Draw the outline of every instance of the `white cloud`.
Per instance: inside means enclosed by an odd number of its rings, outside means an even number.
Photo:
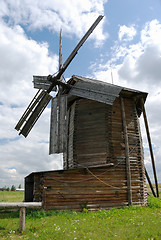
[[[16,169],[12,168],[14,169],[8,169],[8,172],[13,176],[15,176],[17,173]]]
[[[156,44],[159,48],[160,50],[161,48],[160,42],[161,32],[161,22],[160,24],[158,20],[157,20],[155,19],[150,22],[148,22],[146,23],[144,28],[141,32],[141,42],[147,46],[149,44]]]
[[[159,22],[155,20],[154,21],[147,23],[145,27],[141,32],[141,39],[139,43],[133,45],[128,48],[127,48],[125,57],[122,65],[119,71],[119,74],[122,79],[127,79],[132,83],[138,83],[146,85],[147,89],[148,89],[149,84],[151,85],[150,90],[151,92],[151,88],[155,88],[160,83],[161,69],[160,67],[161,63],[161,45],[159,40],[161,37],[161,24],[157,23]]]
[[[24,139],[23,137],[19,137],[15,129],[14,128],[17,122],[37,90],[33,90],[32,77],[33,74],[47,75],[57,71],[58,61],[58,55],[49,55],[47,43],[38,43],[35,41],[28,39],[24,32],[24,30],[18,25],[9,28],[4,22],[0,22],[0,51],[1,55],[0,64],[0,72],[1,76],[0,83],[0,130],[0,147],[1,157],[0,161],[1,165],[0,172],[1,180],[0,178],[1,185],[12,185],[13,183],[19,185],[22,181],[25,175],[29,174],[33,165],[32,171],[45,170],[49,167],[52,169],[61,167],[60,157],[48,156],[48,143],[49,124],[50,110],[48,107],[43,114],[40,120],[32,131],[28,139]]]
[[[1,5],[0,16],[9,18],[9,23],[14,25],[21,24],[25,25],[28,29],[33,30],[47,28],[55,32],[59,32],[62,27],[63,33],[69,35],[73,34],[80,38],[87,30],[94,21],[100,14],[104,14],[104,5],[108,0],[73,0],[61,0],[63,1],[57,0],[34,0],[36,1],[28,0],[23,1],[19,0],[12,0],[14,1],[6,0],[2,0]],[[101,23],[96,29],[91,38],[96,38],[97,42],[103,42],[108,35],[103,33],[103,23]]]
[[[7,144],[0,146],[1,156],[1,163],[0,178],[1,186],[10,186],[13,184],[17,186],[21,183],[23,186],[23,178],[32,172],[37,171],[42,171],[62,168],[62,160],[61,162],[62,157],[59,155],[54,155],[48,156],[48,143],[42,142],[42,138],[38,139],[41,134],[37,135],[37,131],[34,129],[31,134],[31,136],[27,140],[22,137],[17,139],[17,141],[13,141],[10,139]],[[40,132],[40,127],[39,130]]]
[[[46,43],[38,43],[32,40],[29,40],[20,26],[15,26],[12,28],[10,28],[5,24],[1,22],[0,25],[0,36],[1,34],[0,43],[0,50],[1,54],[0,65],[0,73],[1,77],[0,86],[3,91],[0,92],[0,103],[3,99],[3,104],[9,104],[24,105],[33,94],[35,90],[29,91],[32,87],[32,75],[35,74],[45,74],[47,75],[56,71],[58,64],[58,56],[54,55],[49,57],[48,46]],[[28,94],[25,93],[28,91]]]
[[[133,39],[136,34],[136,28],[135,30],[134,26],[128,27],[124,25],[120,26],[120,27],[118,35],[120,41],[129,41],[133,40]]]

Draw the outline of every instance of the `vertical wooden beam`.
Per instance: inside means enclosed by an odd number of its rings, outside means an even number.
[[[19,232],[21,232],[25,230],[25,207],[21,207],[20,209],[20,213],[19,224]]]
[[[71,107],[70,107],[68,112],[67,115],[67,134],[66,139],[67,137],[66,146],[66,152],[64,153],[66,157],[65,161],[66,159],[66,169],[69,169],[69,141],[70,135],[69,137],[70,132],[70,128],[71,114]]]
[[[52,98],[51,105],[51,109],[50,126],[50,132],[49,149],[49,154],[58,153],[58,108],[57,110],[58,102],[58,98],[54,98],[53,100]]]
[[[150,187],[152,192],[153,196],[156,197],[156,195],[153,188],[150,178],[147,172],[146,167],[145,170],[145,174]]]
[[[122,115],[123,129],[125,144],[125,153],[126,163],[126,167],[127,183],[127,188],[128,200],[128,204],[131,205],[132,205],[132,199],[131,182],[131,175],[130,166],[129,151],[129,147],[128,138],[127,129],[126,120],[124,104],[123,98],[121,96],[121,109]]]
[[[151,158],[153,170],[154,178],[155,182],[156,190],[157,197],[159,197],[159,193],[158,184],[156,172],[155,165],[154,157],[152,147],[150,134],[148,124],[148,122],[145,109],[144,105],[144,101],[142,97],[141,102],[142,108],[144,121],[146,130],[147,137],[148,141],[149,147]]]

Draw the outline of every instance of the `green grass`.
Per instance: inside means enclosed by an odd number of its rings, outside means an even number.
[[[104,210],[95,212],[89,212],[84,209],[84,212],[64,211],[47,211],[49,212],[28,210],[26,216],[26,225],[24,233],[19,233],[17,229],[19,221],[19,212],[1,212],[0,219],[0,239],[26,239],[33,240],[31,239],[48,240],[64,240],[73,239],[104,240],[108,239],[109,240],[117,239],[124,240],[128,239],[153,240],[161,239],[161,200],[150,196],[148,198],[148,207],[130,207],[119,209],[112,209],[108,211]]]
[[[24,192],[22,191],[16,191],[18,192],[14,191],[0,191],[0,202],[22,202],[24,199]]]

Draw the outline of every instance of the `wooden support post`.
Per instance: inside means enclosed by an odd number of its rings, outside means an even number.
[[[131,182],[131,175],[130,168],[129,151],[129,145],[128,140],[127,129],[125,113],[124,102],[122,96],[121,99],[121,109],[122,115],[123,129],[125,144],[125,152],[126,164],[126,168],[127,182],[127,186],[128,200],[128,204],[131,205],[132,205],[132,199]]]
[[[20,210],[19,226],[19,232],[21,232],[25,230],[25,214],[26,210],[25,207],[21,207]]]
[[[2,204],[0,201],[0,208],[4,208],[5,210],[5,208],[14,209],[20,208],[20,212],[19,227],[19,231],[21,232],[25,230],[25,214],[26,210],[24,209],[29,208],[41,208],[42,206],[42,202],[13,202],[15,203],[9,202],[11,203],[6,202],[2,202]]]
[[[141,102],[142,108],[144,120],[146,130],[147,136],[149,147],[151,158],[153,170],[154,177],[156,189],[156,193],[157,197],[159,197],[159,193],[158,184],[156,172],[154,158],[152,147],[150,134],[148,124],[146,113],[144,105],[144,101],[142,97]]]
[[[153,196],[156,197],[155,191],[154,190],[149,176],[146,170],[146,167],[145,170],[145,174],[150,187],[152,192]]]

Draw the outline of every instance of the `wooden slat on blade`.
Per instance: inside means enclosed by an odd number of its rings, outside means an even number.
[[[52,97],[49,94],[45,93],[45,94],[42,98],[40,102],[38,104],[35,109],[32,113],[28,120],[27,119],[26,123],[22,129],[20,133],[21,134],[25,137],[27,137],[28,133],[29,133],[36,122],[48,104]]]
[[[66,145],[65,140],[66,142],[66,121],[67,103],[67,96],[65,95],[63,96],[59,96],[54,99],[53,98],[51,109],[51,120],[50,137],[50,141],[49,154],[57,153],[61,153],[64,152],[64,149]]]
[[[59,150],[60,152],[64,152],[64,148],[66,145],[65,140],[66,142],[67,127],[66,123],[67,107],[67,96],[65,95],[60,97],[60,110],[59,125]]]
[[[49,150],[49,154],[57,153],[58,151],[58,119],[57,102],[57,98],[53,98],[55,99],[52,99],[51,106],[51,111],[50,128],[50,137]]]
[[[21,127],[26,120],[27,118],[35,107],[40,100],[44,94],[44,91],[40,92],[40,89],[36,94],[27,108],[17,124],[15,128],[18,132],[19,131]]]

